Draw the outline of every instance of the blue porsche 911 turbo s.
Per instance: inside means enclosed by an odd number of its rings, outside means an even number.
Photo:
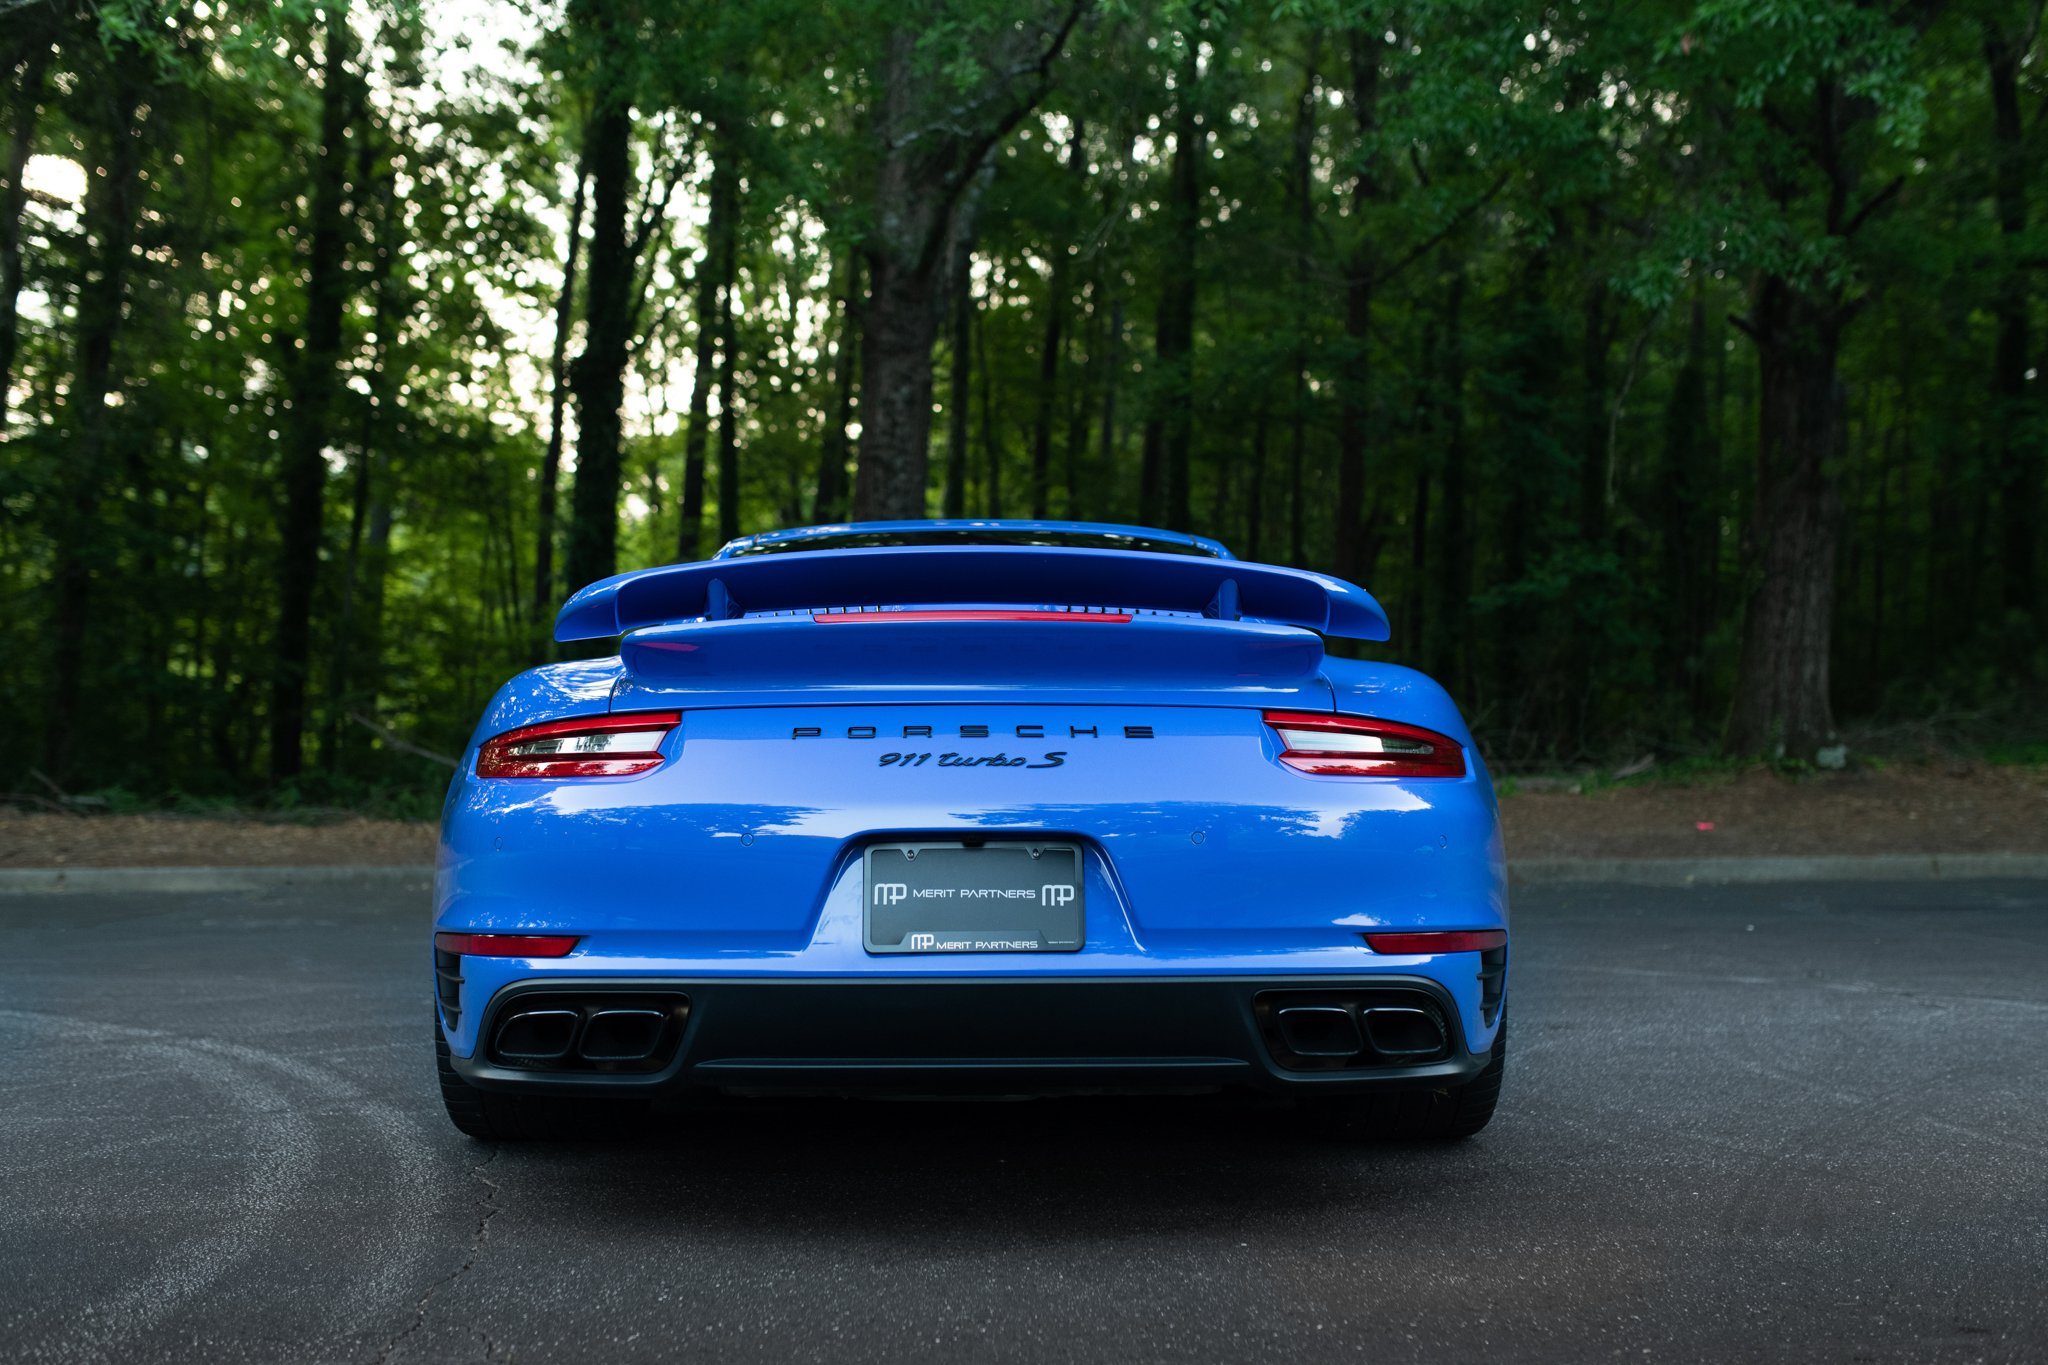
[[[606,1129],[655,1100],[802,1094],[931,1096],[1247,1090],[1288,1097],[1335,1132],[1364,1136],[1464,1138],[1486,1125],[1497,1104],[1506,1050],[1507,890],[1494,793],[1463,720],[1441,686],[1411,669],[1326,655],[1324,639],[1386,640],[1387,616],[1361,587],[1313,572],[1239,561],[1214,540],[1138,527],[1025,521],[921,521],[812,527],[742,538],[707,561],[629,572],[583,587],[559,613],[559,641],[619,640],[616,655],[530,669],[493,697],[445,802],[435,893],[436,1042],[446,1110],[463,1132],[490,1139]]]

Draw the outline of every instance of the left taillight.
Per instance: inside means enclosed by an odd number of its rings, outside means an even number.
[[[671,711],[584,717],[525,726],[497,736],[480,746],[476,770],[478,777],[505,778],[565,778],[633,775],[654,769],[664,761],[659,745],[680,722],[680,713]]]
[[[1467,770],[1463,746],[1445,735],[1403,723],[1339,714],[1265,711],[1263,721],[1277,733],[1282,745],[1279,761],[1301,772],[1324,776],[1463,777]]]

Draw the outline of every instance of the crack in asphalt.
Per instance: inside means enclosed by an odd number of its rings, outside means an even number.
[[[502,1187],[483,1173],[501,1154],[501,1149],[494,1145],[487,1159],[471,1168],[471,1178],[484,1186],[487,1192],[477,1203],[479,1213],[465,1259],[455,1270],[428,1286],[417,1302],[414,1319],[382,1347],[374,1359],[373,1365],[384,1365],[404,1343],[424,1326],[433,1299],[471,1270],[481,1254],[492,1221],[501,1210],[497,1202]],[[485,1354],[488,1359],[495,1357],[495,1343],[485,1334]]]

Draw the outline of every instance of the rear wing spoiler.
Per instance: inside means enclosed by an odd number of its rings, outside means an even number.
[[[1389,623],[1379,603],[1366,590],[1339,579],[1305,570],[1184,555],[1069,547],[952,545],[825,550],[734,558],[645,569],[600,580],[573,594],[558,615],[554,637],[560,641],[603,639],[648,626],[692,620],[733,620],[751,613],[945,605],[1118,608],[1196,613],[1214,618],[1301,627],[1327,635],[1364,640],[1387,640]]]

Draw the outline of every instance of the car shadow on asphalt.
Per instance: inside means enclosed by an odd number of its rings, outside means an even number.
[[[1090,1097],[1015,1101],[930,1101],[790,1100],[658,1117],[648,1130],[617,1143],[533,1145],[506,1149],[493,1171],[528,1192],[542,1191],[560,1218],[586,1211],[619,1225],[706,1234],[818,1237],[971,1233],[997,1237],[1120,1235],[1270,1222],[1343,1207],[1391,1215],[1470,1196],[1492,1179],[1483,1136],[1465,1143],[1375,1144],[1340,1141],[1316,1132],[1294,1108],[1207,1097]]]

